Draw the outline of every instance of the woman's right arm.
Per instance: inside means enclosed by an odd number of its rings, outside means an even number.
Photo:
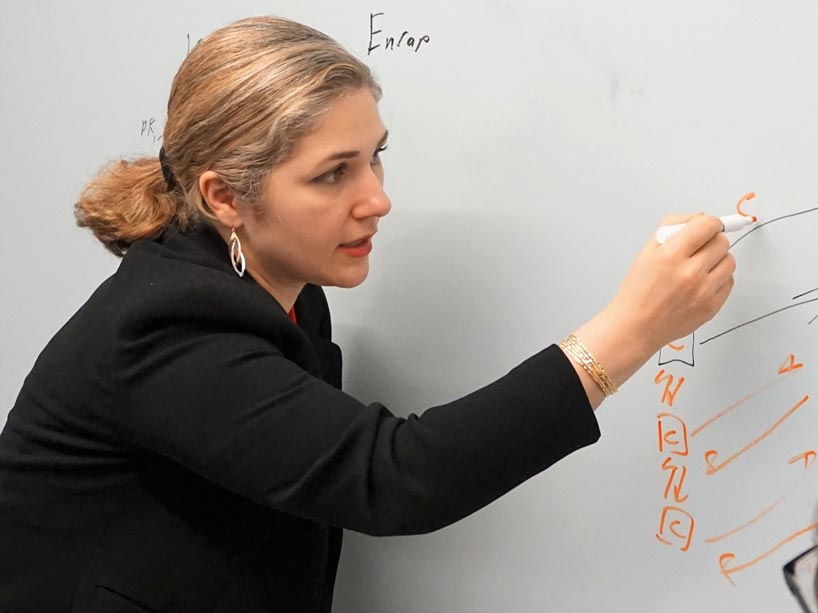
[[[135,448],[164,456],[221,486],[268,507],[329,524],[380,536],[433,531],[472,513],[575,450],[598,439],[600,433],[590,405],[598,400],[596,386],[583,378],[585,373],[554,345],[528,359],[500,379],[460,399],[401,418],[379,404],[364,405],[325,382],[298,361],[306,346],[283,312],[276,314],[267,295],[257,288],[228,289],[217,273],[211,286],[180,264],[178,275],[161,266],[168,279],[127,284],[139,290],[123,301],[112,362],[120,397],[115,410],[120,436]],[[700,217],[664,245],[649,244],[638,257],[614,302],[577,332],[619,384],[664,344],[693,330],[716,311],[729,291],[731,264],[712,218]],[[157,258],[150,256],[130,264],[140,280],[146,267],[159,266]],[[270,326],[275,314],[282,325]]]
[[[364,405],[296,365],[258,337],[223,331],[190,336],[181,321],[178,332],[164,327],[163,337],[150,335],[150,341],[131,347],[135,358],[122,374],[121,387],[127,390],[127,403],[116,408],[118,433],[125,442],[139,452],[160,455],[217,484],[262,505],[305,518],[374,535],[394,535],[430,532],[452,523],[477,510],[575,450],[598,440],[598,425],[570,362],[555,345],[537,354],[495,382],[458,400],[401,419],[379,403]]]

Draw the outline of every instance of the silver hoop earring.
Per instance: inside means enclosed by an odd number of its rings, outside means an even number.
[[[229,254],[232,266],[234,270],[239,277],[243,277],[246,267],[245,260],[240,241],[236,233],[235,228],[233,228],[231,232],[229,247]]]

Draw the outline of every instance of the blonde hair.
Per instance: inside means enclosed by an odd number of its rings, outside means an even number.
[[[207,170],[214,170],[243,201],[256,202],[274,165],[286,159],[299,139],[314,130],[333,102],[343,94],[368,87],[378,99],[382,91],[367,67],[327,35],[299,23],[277,17],[255,17],[234,22],[202,39],[185,59],[173,80],[162,141],[168,167],[174,180],[166,182],[158,157],[119,160],[110,164],[85,186],[74,209],[78,225],[90,228],[105,247],[120,257],[135,240],[155,237],[171,225],[184,229],[202,221],[215,219],[198,189],[198,177]]]

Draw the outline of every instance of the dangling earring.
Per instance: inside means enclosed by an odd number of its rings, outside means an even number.
[[[246,267],[244,254],[243,254],[240,241],[236,233],[235,228],[233,228],[230,235],[229,250],[230,259],[234,270],[239,277],[243,277]]]

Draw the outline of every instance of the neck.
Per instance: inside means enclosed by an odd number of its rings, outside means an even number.
[[[247,272],[251,275],[258,285],[267,291],[281,306],[288,314],[292,309],[298,296],[301,292],[305,284],[303,283],[283,288],[280,285],[271,283],[262,275],[253,273],[254,269],[250,267],[250,263],[248,261]]]
[[[257,284],[270,294],[281,306],[288,314],[292,309],[305,284],[304,282],[289,281],[285,279],[275,279],[264,274],[263,269],[250,252],[245,250],[244,254],[246,263],[245,274],[249,274]],[[218,228],[218,232],[228,246],[230,231],[223,226]]]

